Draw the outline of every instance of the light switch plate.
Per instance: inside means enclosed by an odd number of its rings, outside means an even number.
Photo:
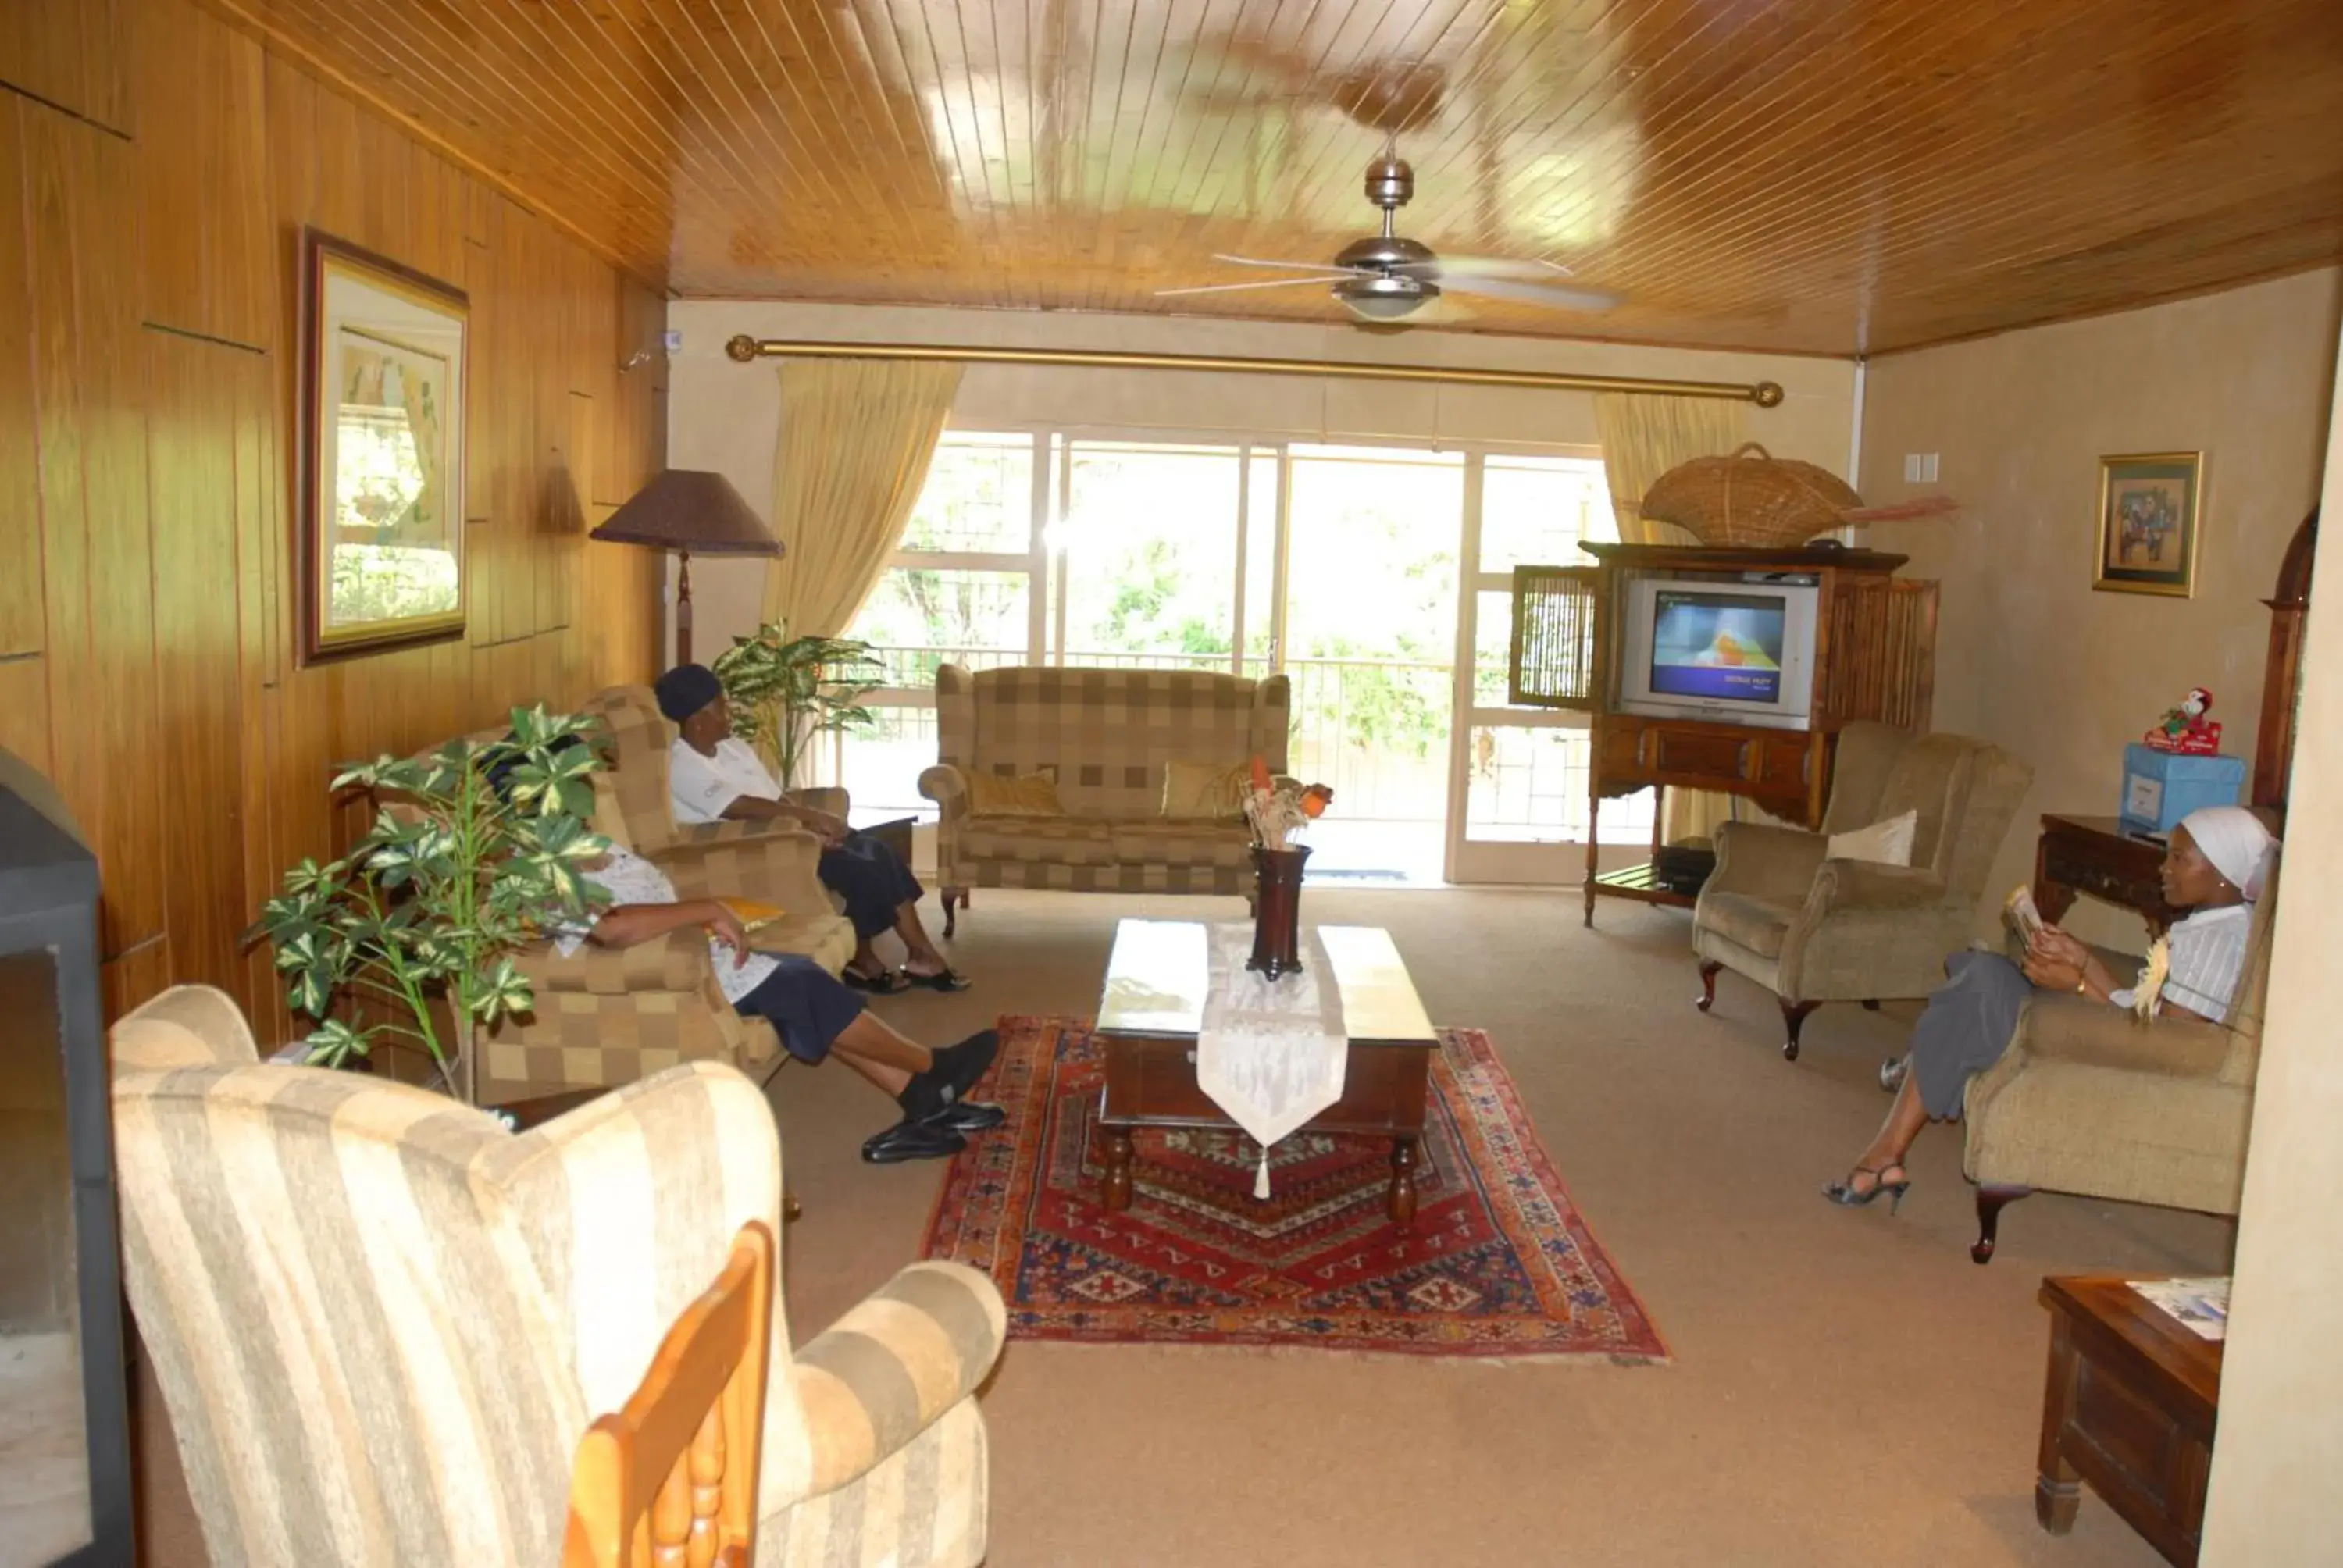
[[[1904,464],[1904,478],[1906,483],[1923,483],[1936,481],[1938,475],[1939,455],[1935,453],[1906,454]]]
[[[683,334],[679,330],[670,330],[664,331],[663,337],[665,352],[670,356],[679,355],[683,349]]]

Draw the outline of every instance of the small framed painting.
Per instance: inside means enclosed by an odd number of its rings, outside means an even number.
[[[2102,458],[2097,561],[2093,587],[2096,590],[2192,597],[2197,549],[2202,480],[2201,452],[2110,456]]]
[[[303,664],[462,636],[466,621],[463,469],[468,297],[461,290],[313,230],[304,230],[298,555],[301,657]]]

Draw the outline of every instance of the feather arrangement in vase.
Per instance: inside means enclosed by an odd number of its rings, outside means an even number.
[[[1333,791],[1324,784],[1303,785],[1297,779],[1272,777],[1261,756],[1251,759],[1252,785],[1242,807],[1257,846],[1272,851],[1289,849],[1292,837],[1322,815],[1333,798]]]

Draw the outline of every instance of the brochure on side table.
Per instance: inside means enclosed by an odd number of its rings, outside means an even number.
[[[2230,1283],[2228,1276],[2127,1282],[2130,1288],[2202,1339],[2217,1341],[2225,1338]]]

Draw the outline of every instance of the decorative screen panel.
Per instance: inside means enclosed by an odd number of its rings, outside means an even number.
[[[1524,566],[1513,571],[1513,613],[1509,674],[1509,701],[1518,705],[1590,710],[1596,706],[1598,568]]]

